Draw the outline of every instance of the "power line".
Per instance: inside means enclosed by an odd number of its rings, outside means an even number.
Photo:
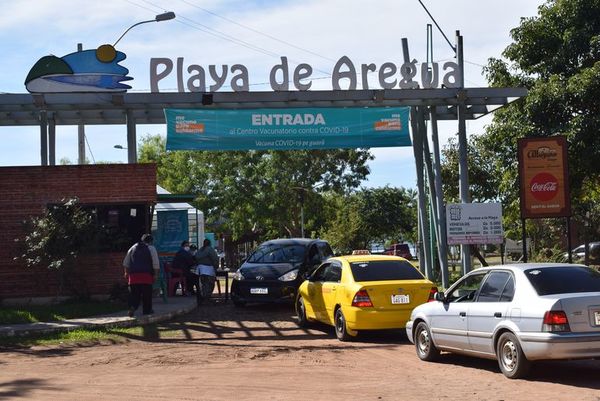
[[[275,58],[279,59],[280,55],[258,46],[252,44],[232,36],[209,27],[194,20],[178,14],[177,22],[216,37],[223,40],[229,41],[247,48]],[[160,6],[147,0],[141,0],[158,9],[162,9]],[[141,5],[128,0],[125,0],[129,3],[148,10],[150,9]],[[332,75],[328,72],[315,68],[314,70],[322,73],[329,77]],[[301,63],[292,59],[288,59],[290,63],[297,65]],[[182,19],[186,21],[181,21]]]
[[[179,0],[191,6],[201,10],[216,17],[241,27],[248,30],[266,37],[286,45],[305,52],[324,59],[330,61],[336,62],[338,60],[335,60],[317,53],[281,39],[248,26],[223,16],[194,4],[186,0]]]
[[[260,82],[258,83],[249,83],[249,86],[264,86],[272,84],[269,82]],[[146,92],[150,89],[146,88],[144,89],[129,89],[128,92]],[[325,79],[329,79],[331,77],[315,77],[310,79],[313,81],[321,80]],[[161,90],[168,91],[176,91],[179,89],[174,87],[175,88],[164,88]],[[231,85],[223,85],[223,88],[231,88]]]
[[[424,9],[436,26],[447,42],[454,52],[456,53],[456,48],[449,40],[437,22],[426,7],[421,0],[418,0],[418,1]]]
[[[231,42],[254,51],[279,59],[280,55],[269,50],[237,38],[233,36],[217,30],[177,13],[178,17],[176,22],[200,31],[220,39]],[[280,39],[276,37],[257,30],[251,27],[242,24],[185,0],[179,0],[184,3],[226,21],[294,48],[322,58],[329,61],[337,61]],[[154,13],[157,9],[164,11],[165,9],[159,5],[148,0],[140,0],[154,8],[153,9],[130,0],[124,0],[133,5]],[[422,2],[418,0],[429,15],[453,50],[455,50],[437,23]],[[330,72],[315,68],[314,70],[326,75],[322,77],[311,77],[312,80],[328,79],[332,76]],[[465,60],[464,62],[484,68],[483,65]],[[300,63],[292,59],[288,59],[290,63],[298,65]],[[249,86],[256,86],[265,85],[269,83],[256,83]],[[437,60],[440,61],[445,61],[450,59]],[[363,75],[360,71],[357,75]],[[225,87],[230,87],[226,84]]]

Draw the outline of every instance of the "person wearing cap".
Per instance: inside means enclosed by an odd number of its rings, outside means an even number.
[[[141,301],[143,314],[146,315],[153,313],[152,304],[152,286],[154,281],[158,274],[160,268],[158,254],[156,249],[153,245],[153,237],[149,234],[145,234],[141,237],[141,241],[133,245],[128,251],[123,261],[124,275],[128,282],[129,288],[129,308],[128,315],[132,318]]]

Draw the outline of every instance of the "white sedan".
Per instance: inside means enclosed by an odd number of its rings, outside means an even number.
[[[409,339],[415,344],[418,357],[426,361],[435,361],[442,350],[497,360],[501,371],[509,378],[520,378],[527,374],[533,361],[541,360],[600,358],[600,273],[583,265],[539,263],[531,263],[480,268],[471,272],[460,279],[444,293],[437,293],[434,301],[415,307],[405,328]]]

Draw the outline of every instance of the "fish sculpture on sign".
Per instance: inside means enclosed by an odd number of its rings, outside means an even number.
[[[127,57],[123,52],[117,51],[111,44],[104,44],[95,49],[82,50],[67,55],[60,58],[53,55],[45,56],[36,62],[30,71],[25,81],[26,89],[32,93],[62,93],[85,92],[124,92],[132,87],[121,82],[134,79],[127,76],[130,70],[118,64]]]

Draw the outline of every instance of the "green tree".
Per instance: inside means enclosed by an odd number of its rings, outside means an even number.
[[[483,137],[473,136],[468,144],[467,155],[471,201],[476,202],[482,202],[496,200],[499,198],[498,187],[502,177],[496,173],[503,167],[498,164],[498,160],[490,149],[483,144]],[[448,142],[442,149],[442,154],[441,173],[443,185],[444,198],[446,202],[458,202],[460,198],[459,195],[459,164],[458,143],[456,138],[450,138]]]
[[[70,199],[64,199],[58,204],[49,206],[41,216],[32,217],[26,224],[26,235],[22,238],[15,241],[22,243],[24,253],[15,259],[22,261],[29,268],[45,268],[58,271],[60,280],[59,295],[65,294],[81,296],[86,294],[87,288],[80,286],[81,282],[77,282],[76,268],[78,259],[83,252],[95,249],[96,241],[98,232],[93,214],[83,209],[75,198]]]
[[[213,152],[203,151],[184,151],[166,152],[164,138],[157,136],[148,136],[142,139],[139,156],[140,162],[157,162],[159,184],[174,193],[191,193],[198,194],[195,205],[206,213],[209,224],[219,223],[223,231],[232,233],[235,239],[251,233],[259,233],[266,237],[299,236],[301,231],[301,209],[305,210],[305,234],[315,236],[319,234],[324,221],[322,193],[327,191],[346,192],[357,187],[369,172],[367,162],[373,158],[368,150],[345,150],[247,151]]]
[[[383,243],[389,240],[395,242],[403,240],[416,241],[417,216],[416,195],[415,190],[387,187],[365,189],[343,196],[333,194],[328,197],[328,206],[331,216],[326,229],[323,233],[323,238],[327,239],[337,251],[347,253],[355,249],[370,249],[371,243]]]
[[[491,166],[492,180],[497,179],[498,197],[502,202],[505,215],[505,229],[516,234],[519,223],[519,202],[517,160],[517,139],[524,137],[547,137],[555,135],[566,135],[569,146],[569,161],[571,197],[576,220],[583,220],[583,215],[589,211],[593,220],[600,216],[598,190],[600,168],[597,161],[600,156],[600,104],[597,100],[600,96],[600,0],[550,0],[539,7],[537,16],[522,19],[520,25],[511,31],[513,42],[503,51],[504,60],[491,58],[486,69],[487,78],[492,86],[523,86],[529,88],[529,94],[524,98],[495,112],[493,121],[474,145],[475,152],[486,150],[494,161]],[[534,236],[534,248],[554,247],[564,235],[564,220],[528,220],[528,232]],[[592,226],[598,227],[599,220],[594,220]]]

